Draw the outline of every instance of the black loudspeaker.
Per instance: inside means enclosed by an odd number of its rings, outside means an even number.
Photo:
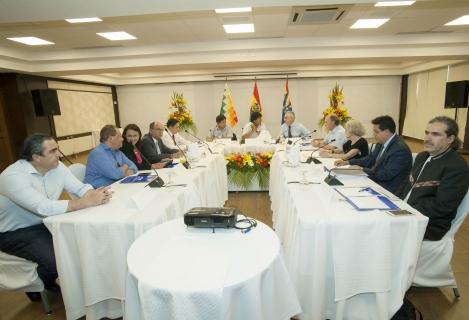
[[[61,115],[60,107],[58,99],[57,91],[52,89],[39,89],[31,91],[33,99],[35,110],[36,116],[44,116]]]
[[[468,80],[464,81],[446,82],[445,104],[445,108],[464,108],[468,107],[469,82]]]

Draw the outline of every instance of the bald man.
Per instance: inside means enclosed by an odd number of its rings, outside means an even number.
[[[162,138],[164,131],[164,125],[160,122],[155,121],[149,124],[149,133],[144,136],[141,141],[141,151],[145,158],[152,164],[157,163],[164,162],[172,158],[176,158],[182,155],[179,150],[170,148],[163,143]]]

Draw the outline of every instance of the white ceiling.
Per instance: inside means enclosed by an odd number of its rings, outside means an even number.
[[[190,1],[101,0],[97,1],[21,0],[0,0],[0,70],[31,73],[120,85],[126,84],[216,80],[215,75],[230,74],[246,75],[256,73],[269,74],[287,72],[295,73],[294,77],[385,75],[399,75],[469,60],[469,25],[448,27],[444,24],[463,15],[469,15],[469,0],[422,0],[409,7],[377,8],[373,0],[297,1],[266,0],[246,1],[211,1],[206,0]],[[290,23],[293,6],[312,5],[349,5],[338,23],[308,25],[294,25]],[[255,23],[256,33],[232,35],[225,34],[222,24],[227,21],[249,21]],[[386,18],[392,19],[378,29],[348,29],[359,18]],[[32,47],[9,41],[6,37],[35,36],[55,43],[55,45]],[[95,34],[107,31],[125,31],[137,37],[137,40],[111,42]],[[253,7],[252,13],[218,15],[213,11],[217,7],[238,7],[248,5]],[[84,24],[70,24],[61,19],[86,17],[99,16],[104,22]]]

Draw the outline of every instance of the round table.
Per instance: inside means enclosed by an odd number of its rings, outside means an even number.
[[[127,257],[128,268],[125,307],[125,319],[254,319],[285,320],[301,312],[297,297],[284,264],[277,235],[267,226],[258,221],[258,226],[245,234],[236,229],[215,229],[215,233],[210,229],[187,228],[181,218],[154,227],[137,239],[129,249]]]

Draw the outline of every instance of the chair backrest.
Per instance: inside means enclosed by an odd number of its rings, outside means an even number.
[[[68,167],[72,173],[76,178],[82,182],[84,181],[86,166],[80,163],[76,163],[74,164],[73,164]]]
[[[454,219],[453,219],[451,227],[447,234],[450,236],[454,237],[454,236],[464,221],[469,212],[469,189],[459,206],[457,210],[457,213]]]

